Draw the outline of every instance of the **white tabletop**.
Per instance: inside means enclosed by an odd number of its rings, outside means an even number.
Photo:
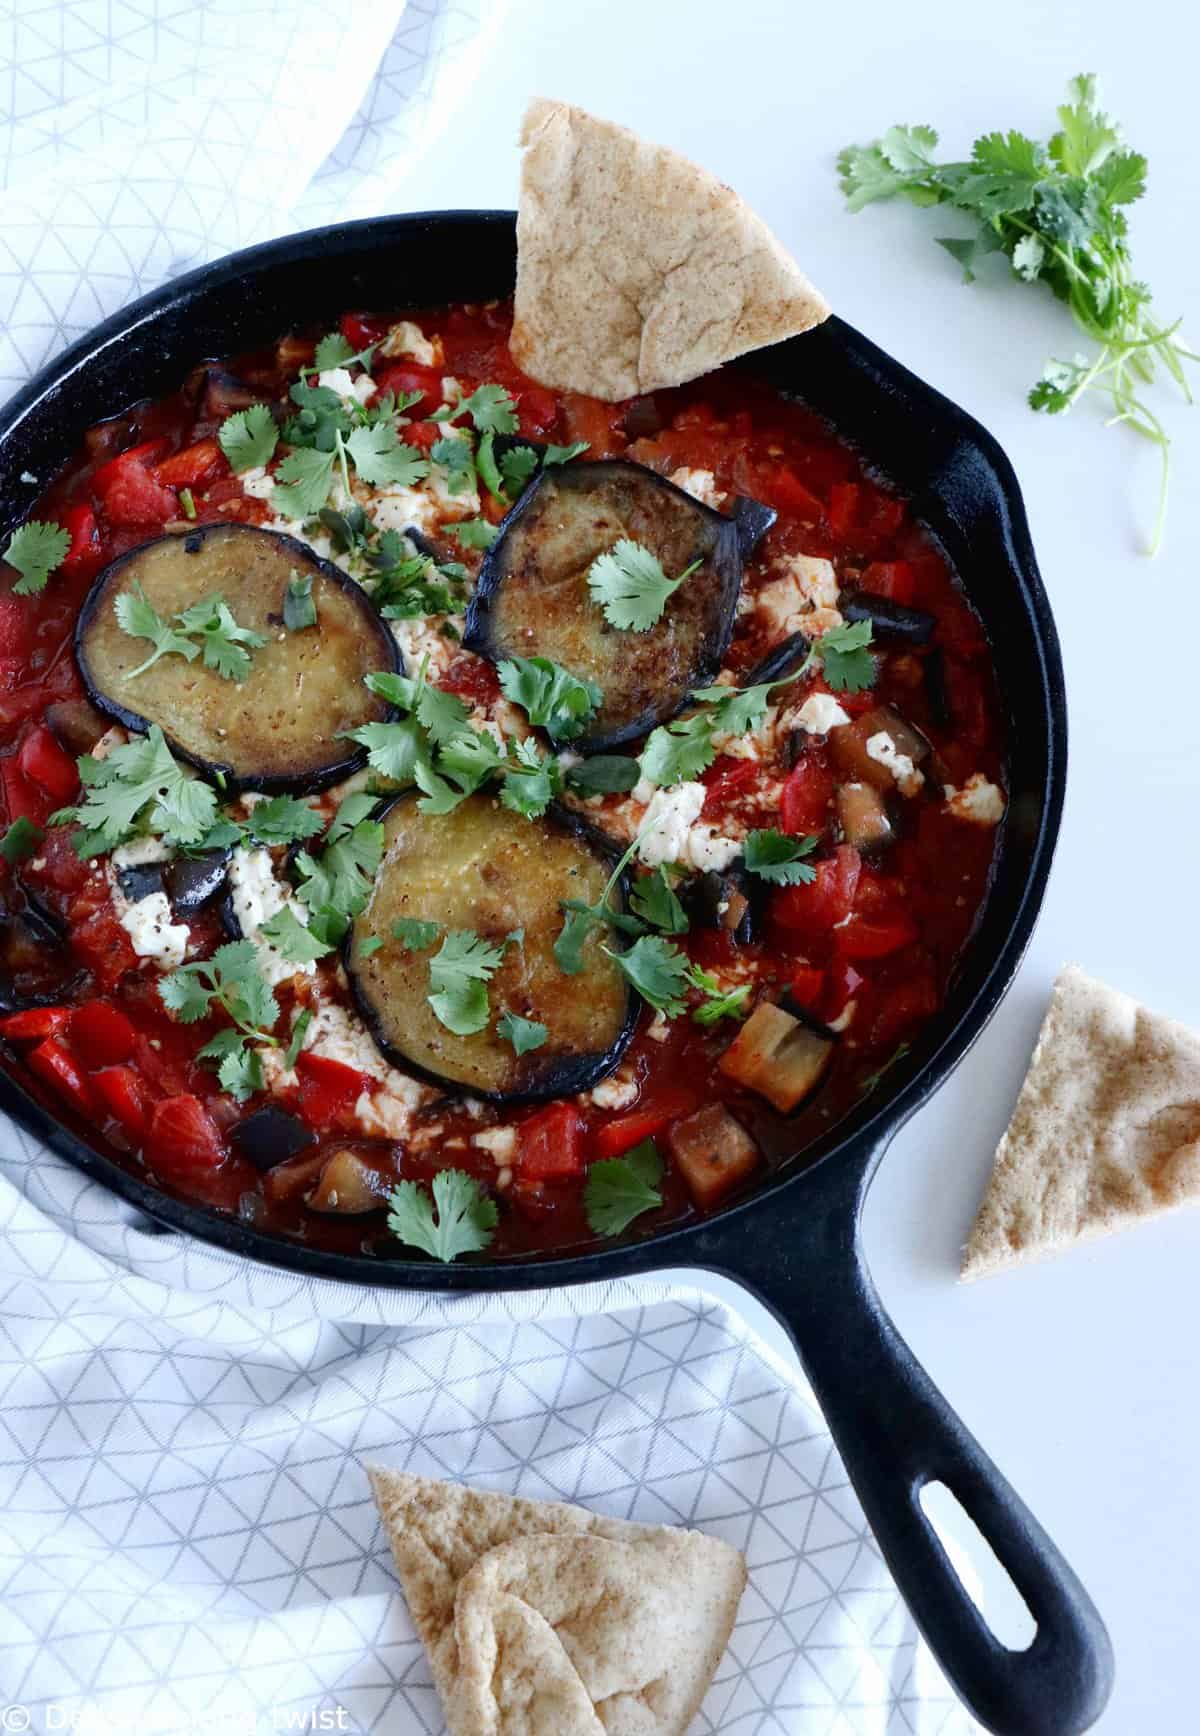
[[[968,288],[932,236],[956,231],[955,217],[884,205],[846,216],[832,166],[840,145],[868,141],[894,121],[933,123],[955,156],[982,130],[1015,127],[1045,137],[1068,76],[1099,70],[1109,107],[1150,162],[1150,197],[1132,213],[1135,258],[1166,316],[1182,315],[1200,333],[1193,122],[1199,29],[1196,11],[1171,0],[1144,0],[1135,13],[1115,0],[1013,0],[999,9],[946,0],[824,8],[767,0],[515,0],[490,71],[404,193],[410,207],[514,205],[518,116],[532,93],[568,98],[686,152],[735,185],[781,237],[841,314],[982,420],[1014,460],[1064,645],[1072,732],[1070,790],[1057,862],[1038,932],[1012,994],[956,1075],[896,1139],[869,1201],[865,1239],[875,1276],[898,1325],[944,1391],[1069,1555],[1108,1619],[1119,1673],[1103,1736],[1194,1729],[1192,1651],[1197,1629],[1200,1393],[1195,1276],[1200,1264],[1200,1209],[1019,1273],[958,1288],[956,1259],[1021,1079],[1055,970],[1068,958],[1160,1009],[1200,1026],[1195,888],[1200,829],[1200,688],[1193,659],[1200,639],[1200,415],[1159,394],[1175,436],[1173,501],[1165,552],[1152,564],[1139,551],[1156,489],[1156,454],[1087,404],[1065,419],[1034,416],[1023,401],[1046,356],[1081,348],[1060,305],[996,273]]]

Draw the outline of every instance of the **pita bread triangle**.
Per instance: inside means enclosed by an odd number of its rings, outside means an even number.
[[[567,104],[535,98],[525,113],[521,136],[524,152],[517,231],[519,256],[511,350],[521,369],[543,384],[612,401],[684,383],[748,351],[800,334],[829,316],[829,307],[760,219],[727,187],[684,157]]]
[[[747,1574],[739,1551],[702,1533],[603,1518],[577,1506],[529,1500],[371,1467],[370,1478],[414,1624],[428,1654],[451,1736],[682,1736],[696,1713],[728,1641]]]
[[[969,1279],[1122,1227],[1200,1198],[1200,1036],[1069,966],[1060,973],[1011,1122],[999,1146],[990,1182],[965,1249],[961,1275]]]

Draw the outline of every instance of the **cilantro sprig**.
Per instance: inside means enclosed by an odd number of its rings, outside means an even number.
[[[1028,396],[1032,409],[1062,414],[1092,390],[1108,399],[1113,421],[1127,425],[1157,445],[1161,455],[1159,502],[1148,552],[1155,553],[1161,543],[1167,503],[1170,437],[1144,394],[1161,365],[1191,402],[1185,366],[1200,357],[1179,335],[1179,322],[1165,322],[1155,313],[1148,286],[1134,275],[1124,208],[1145,194],[1147,159],[1124,146],[1118,126],[1100,109],[1096,77],[1087,73],[1069,81],[1067,102],[1058,109],[1059,128],[1045,145],[1017,131],[987,133],[975,140],[970,160],[940,164],[933,156],[939,137],[932,127],[892,127],[872,146],[847,148],[838,159],[842,189],[853,212],[873,201],[903,196],[918,206],[948,204],[976,220],[975,236],[937,238],[960,264],[967,282],[990,253],[1004,254],[1017,280],[1044,285],[1069,308],[1078,328],[1096,346],[1092,356],[1050,360]]]
[[[320,940],[334,946],[343,938],[351,920],[365,908],[382,858],[384,838],[383,826],[371,818],[377,799],[365,791],[345,797],[329,825],[322,850],[317,856],[304,850],[297,855],[296,865],[301,877],[296,896],[308,911],[308,929]]]
[[[447,1264],[461,1254],[482,1251],[492,1242],[498,1218],[497,1205],[476,1180],[461,1170],[441,1170],[432,1180],[431,1193],[415,1181],[399,1181],[389,1199],[388,1228],[397,1239]]]
[[[214,1013],[223,1013],[231,1022],[198,1051],[197,1059],[216,1061],[219,1083],[240,1102],[264,1087],[261,1057],[252,1044],[272,1046],[276,1041],[272,1033],[279,1018],[279,1005],[260,971],[253,942],[246,940],[224,944],[210,959],[184,965],[163,978],[158,989],[164,1005],[179,1021],[190,1024]]]
[[[263,403],[256,403],[225,418],[218,432],[219,443],[234,472],[239,475],[253,468],[265,467],[273,456],[279,439],[279,430],[268,406]]]
[[[584,1193],[584,1207],[589,1225],[596,1235],[608,1237],[619,1235],[638,1215],[663,1204],[659,1186],[663,1172],[662,1161],[654,1141],[646,1139],[618,1158],[597,1161],[589,1167]]]
[[[816,876],[816,869],[805,860],[815,849],[819,841],[816,835],[796,836],[784,834],[774,829],[759,829],[750,832],[745,841],[743,858],[746,869],[773,885],[793,885],[813,882]]]
[[[70,540],[68,532],[57,523],[29,520],[12,533],[2,558],[22,576],[11,588],[15,595],[37,594],[45,589],[50,574],[62,564],[69,550]]]
[[[544,728],[554,741],[568,742],[583,734],[603,702],[602,692],[594,682],[574,675],[561,665],[546,657],[516,657],[499,662],[497,671],[502,692],[507,699],[524,710],[531,724]]]
[[[118,595],[113,608],[119,627],[131,637],[148,639],[154,648],[149,656],[128,673],[128,680],[141,675],[166,655],[178,655],[190,662],[201,656],[204,665],[228,680],[241,681],[249,674],[252,662],[251,653],[266,644],[266,637],[238,624],[223,597],[216,594],[165,620],[149,601],[140,582],[134,581],[130,588]]]
[[[456,1035],[473,1035],[486,1028],[490,1016],[487,985],[503,958],[504,946],[491,946],[470,930],[455,930],[447,933],[438,952],[429,963],[431,991],[427,998],[439,1022]]]
[[[608,623],[619,630],[648,631],[660,620],[670,598],[683,582],[703,564],[703,559],[695,559],[674,579],[667,576],[660,562],[650,549],[630,538],[622,538],[593,561],[588,571],[587,583],[594,602],[601,607]]]
[[[159,726],[153,725],[145,736],[120,745],[101,760],[86,754],[77,761],[84,797],[79,804],[58,811],[49,818],[52,825],[78,824],[82,829],[76,841],[77,852],[84,860],[109,851],[147,829],[182,847],[194,847],[207,837],[217,819],[217,797],[213,788],[175,762]]]

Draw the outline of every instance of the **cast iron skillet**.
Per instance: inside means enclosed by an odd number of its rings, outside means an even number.
[[[1014,475],[1002,451],[979,425],[835,317],[811,334],[755,356],[747,366],[821,410],[910,497],[961,573],[987,627],[1008,715],[1011,804],[992,893],[949,1003],[880,1089],[809,1151],[804,1167],[773,1174],[753,1194],[706,1221],[584,1256],[448,1266],[327,1253],[286,1242],[153,1190],[118,1167],[6,1076],[0,1075],[0,1105],[57,1151],[163,1224],[255,1259],[342,1281],[438,1291],[494,1291],[609,1279],[681,1264],[727,1272],[757,1292],[790,1330],[881,1549],[922,1631],[971,1712],[998,1736],[1067,1736],[1091,1726],[1110,1695],[1113,1656],[1103,1622],[1069,1566],[915,1361],[884,1311],[863,1261],[858,1222],[866,1191],[889,1140],[957,1064],[992,1015],[1020,963],[1042,900],[1062,810],[1066,762],[1066,722],[1060,654]],[[195,362],[268,343],[283,331],[357,307],[418,306],[508,294],[515,272],[513,215],[459,212],[371,220],[270,242],[185,276],[109,320],[54,361],[0,413],[0,526],[14,526],[39,490],[21,475],[49,478],[76,447],[85,428],[137,399],[170,393]],[[1036,1638],[1022,1653],[1003,1649],[975,1610],[918,1503],[923,1484],[944,1482],[993,1546],[1037,1622]]]

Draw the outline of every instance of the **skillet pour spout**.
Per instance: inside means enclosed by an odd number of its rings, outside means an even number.
[[[1009,808],[989,896],[945,1008],[872,1096],[795,1163],[769,1171],[750,1198],[685,1227],[582,1256],[526,1262],[487,1260],[444,1267],[414,1259],[385,1260],[304,1246],[164,1193],[118,1165],[79,1125],[65,1125],[11,1077],[0,1073],[0,1106],[79,1168],[170,1229],[268,1264],[345,1283],[439,1293],[491,1292],[606,1280],[683,1264],[732,1273],[758,1292],[789,1327],[889,1567],[929,1644],[975,1717],[998,1736],[1075,1736],[1100,1715],[1112,1686],[1112,1652],[1101,1619],[1070,1568],[916,1363],[883,1310],[861,1257],[858,1226],[863,1198],[886,1142],[960,1061],[1012,983],[1042,902],[1062,810],[1066,771],[1066,712],[1057,636],[1036,565],[1017,483],[1005,456],[979,425],[835,316],[811,332],[739,363],[824,416],[900,489],[950,558],[984,623],[1007,712]],[[504,297],[513,289],[516,251],[512,212],[451,212],[372,219],[273,241],[202,268],[141,299],[61,354],[0,411],[0,526],[18,523],[32,503],[28,477],[53,475],[77,446],[84,429],[136,400],[170,393],[199,361],[273,343],[280,331],[331,321],[348,306],[385,308]],[[919,1505],[920,1488],[935,1478],[948,1485],[991,1543],[1038,1623],[1034,1644],[1019,1654],[1000,1646],[967,1596]]]

